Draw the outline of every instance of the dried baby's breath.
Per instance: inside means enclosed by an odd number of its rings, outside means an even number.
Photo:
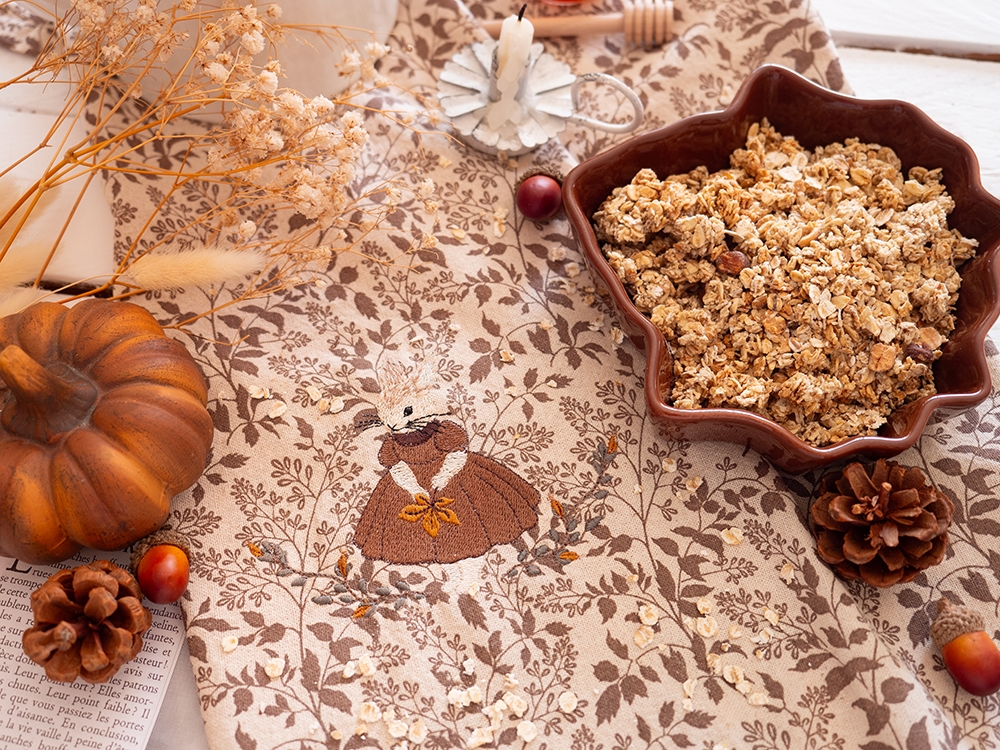
[[[370,105],[370,89],[387,83],[374,65],[389,49],[375,42],[353,41],[335,26],[294,27],[283,23],[277,4],[103,1],[80,0],[64,4],[51,19],[54,30],[28,71],[0,85],[0,89],[65,82],[72,88],[64,107],[32,153],[50,151],[41,173],[13,193],[0,188],[0,299],[25,285],[37,288],[57,246],[32,250],[37,266],[33,274],[18,273],[18,256],[29,241],[28,219],[42,216],[55,189],[84,192],[99,173],[120,174],[136,182],[158,178],[151,210],[122,241],[117,264],[106,281],[74,280],[84,296],[109,292],[116,296],[130,296],[144,291],[196,287],[213,291],[225,285],[227,295],[207,294],[205,308],[174,324],[184,325],[223,306],[277,292],[313,280],[312,270],[325,270],[332,253],[359,248],[364,237],[422,184],[410,168],[359,189],[356,178],[369,132],[363,113],[402,123],[403,117]],[[338,72],[357,81],[335,98],[309,97],[284,86],[280,57],[286,41],[320,48],[331,41],[346,47]],[[191,188],[212,197],[181,220],[166,213],[175,202],[190,203]],[[89,129],[84,138],[65,136],[70,123]],[[161,85],[151,74],[167,67],[174,74]],[[21,159],[0,172],[0,185],[10,186],[10,172]],[[177,155],[163,160],[138,158],[143,153]],[[195,125],[187,116],[215,118]],[[421,240],[424,248],[434,245],[433,235]],[[289,227],[285,234],[275,234],[276,224]],[[431,196],[421,187],[420,196],[427,203]]]

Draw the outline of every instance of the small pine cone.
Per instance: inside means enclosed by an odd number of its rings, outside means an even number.
[[[949,541],[947,530],[952,521],[954,506],[947,496],[929,484],[921,469],[900,467],[896,462],[879,459],[874,466],[866,467],[860,463],[851,463],[842,471],[825,475],[819,485],[820,494],[811,507],[820,557],[844,577],[862,580],[873,586],[882,587],[911,580],[923,570],[940,562],[944,557]]]
[[[44,667],[47,677],[54,681],[71,682],[80,676],[85,682],[100,683],[108,681],[122,665],[133,658],[142,647],[142,635],[151,625],[151,614],[141,603],[142,595],[137,582],[128,571],[106,560],[97,561],[56,573],[31,594],[30,601],[36,623],[23,633],[22,644],[27,656]]]

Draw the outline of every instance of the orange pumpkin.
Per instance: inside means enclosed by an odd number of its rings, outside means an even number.
[[[118,550],[159,529],[168,517],[172,497],[192,485],[204,471],[214,429],[207,408],[207,382],[184,345],[168,337],[148,311],[131,303],[88,299],[72,307],[42,302],[0,320],[0,518],[0,553],[38,564],[66,559],[83,547]]]

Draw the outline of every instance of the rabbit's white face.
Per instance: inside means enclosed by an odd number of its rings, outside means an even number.
[[[446,411],[436,390],[432,373],[420,366],[411,370],[398,363],[390,362],[384,365],[379,374],[381,392],[377,401],[377,411],[379,419],[391,432],[409,432],[421,429],[434,419],[444,415]]]

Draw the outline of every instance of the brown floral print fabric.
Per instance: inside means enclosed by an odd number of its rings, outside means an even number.
[[[1000,525],[996,495],[1000,398],[928,428],[919,445],[896,460],[921,469],[955,506],[950,551],[940,564],[884,591],[838,577],[816,556],[808,509],[820,474],[784,475],[752,452],[723,443],[682,444],[660,438],[646,411],[641,389],[642,355],[620,334],[608,301],[585,270],[565,218],[535,223],[513,210],[517,178],[535,166],[562,172],[622,138],[573,125],[540,150],[508,162],[470,150],[440,134],[374,127],[362,181],[419,167],[437,183],[433,206],[409,205],[360,243],[364,254],[337,254],[316,284],[230,308],[197,322],[184,339],[208,377],[217,437],[209,465],[198,485],[176,500],[170,524],[191,536],[196,553],[185,611],[191,656],[210,740],[214,748],[522,747],[620,750],[640,748],[783,750],[790,748],[994,748],[1000,741],[1000,702],[972,697],[954,685],[929,637],[930,620],[940,597],[980,608],[994,637],[1000,634]],[[600,69],[628,83],[646,104],[646,129],[725,104],[748,73],[763,62],[780,62],[833,89],[847,89],[821,19],[801,0],[689,0],[675,3],[676,40],[659,50],[624,49],[621,37],[546,39],[546,50],[580,73]],[[520,3],[402,0],[386,71],[407,93],[380,92],[372,104],[419,111],[419,97],[433,97],[442,66],[464,45],[483,37],[476,20],[507,15]],[[139,232],[159,194],[156,180],[112,176],[107,185],[123,247]],[[226,298],[227,290],[152,295],[142,303],[167,324]],[[391,383],[431,371],[412,407],[413,429],[397,433],[386,427]],[[210,196],[193,187],[155,221],[152,234],[169,232]],[[580,107],[607,120],[627,109],[609,90],[584,88]],[[428,230],[438,246],[417,251],[409,264],[384,263]],[[144,158],[173,161],[183,154],[164,151]],[[615,10],[612,0],[588,8]],[[535,3],[531,12],[559,12]]]

